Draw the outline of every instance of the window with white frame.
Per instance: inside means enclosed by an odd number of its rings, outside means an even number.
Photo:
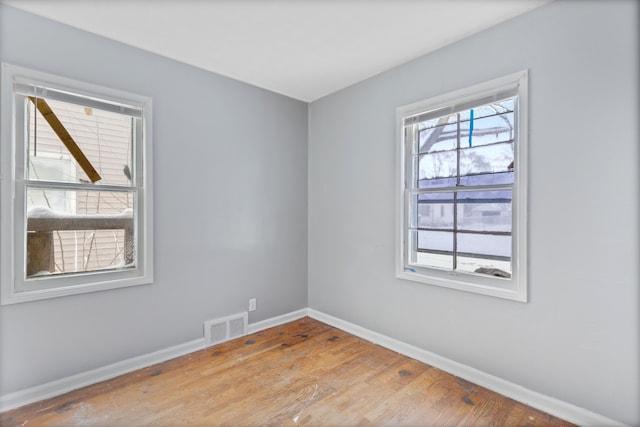
[[[0,248],[2,304],[8,304],[152,282],[151,121],[151,98],[97,86],[7,64],[2,64],[2,141],[0,169],[1,226],[2,242]]]
[[[397,109],[398,131],[398,226],[396,275],[400,278],[521,301],[527,300],[526,265],[526,222],[527,72],[524,71]]]

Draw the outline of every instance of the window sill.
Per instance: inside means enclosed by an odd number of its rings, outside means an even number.
[[[527,297],[526,287],[520,284],[517,279],[509,279],[489,277],[481,277],[477,275],[451,272],[434,272],[434,274],[427,274],[415,271],[413,267],[408,267],[396,273],[396,277],[400,279],[416,282],[488,296],[495,297],[527,303]]]
[[[74,295],[140,285],[151,284],[153,281],[151,275],[139,276],[137,271],[133,270],[132,271],[110,272],[97,272],[93,274],[83,274],[72,277],[66,276],[53,278],[49,276],[45,279],[47,284],[54,287],[49,287],[45,289],[38,289],[36,285],[31,289],[18,292],[12,289],[3,292],[1,305],[6,305]],[[69,285],[69,283],[81,279],[86,282],[88,276],[92,276],[92,283],[80,283],[73,285]],[[101,281],[95,280],[96,276],[101,274],[108,275],[108,279]],[[58,287],[54,286],[56,281],[64,282]],[[39,279],[32,279],[28,281],[37,283]],[[25,288],[30,285],[24,285]]]

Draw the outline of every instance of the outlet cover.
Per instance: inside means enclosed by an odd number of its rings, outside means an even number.
[[[249,300],[249,311],[255,311],[257,308],[257,303],[255,298],[253,298]]]

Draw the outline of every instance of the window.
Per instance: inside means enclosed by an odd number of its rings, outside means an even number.
[[[526,302],[526,139],[527,71],[518,73],[398,109],[399,166],[398,201],[397,277],[442,286]]]
[[[151,102],[149,98],[75,81],[2,63],[2,141],[0,169],[2,180],[0,190],[2,205],[0,213],[2,241],[0,249],[2,292],[2,304],[7,304],[152,282],[151,137]]]

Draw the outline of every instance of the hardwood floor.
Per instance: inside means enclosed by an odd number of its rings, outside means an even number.
[[[303,319],[273,328],[43,401],[0,414],[0,426],[135,426],[298,425],[481,426],[567,426],[571,424],[432,367],[361,339],[310,318]]]

